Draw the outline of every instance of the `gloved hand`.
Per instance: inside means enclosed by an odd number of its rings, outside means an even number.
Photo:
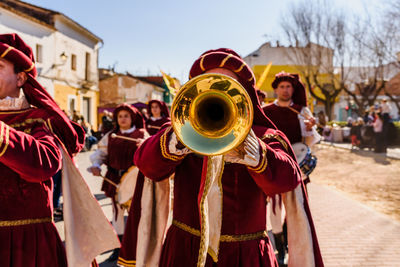
[[[256,136],[251,129],[243,143],[236,148],[228,152],[224,157],[226,162],[244,164],[248,166],[254,167],[258,165],[260,160],[260,145]]]
[[[176,134],[173,132],[170,137],[168,147],[170,153],[177,155],[184,155],[192,153],[192,151],[183,145],[177,138]]]

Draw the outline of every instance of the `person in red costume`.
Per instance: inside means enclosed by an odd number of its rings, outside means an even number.
[[[35,79],[37,72],[35,66],[32,50],[17,34],[1,34],[0,39],[0,260],[1,266],[28,267],[67,266],[66,252],[52,219],[53,210],[52,203],[52,190],[53,186],[51,178],[61,167],[62,154],[58,145],[63,145],[71,156],[82,149],[84,142],[84,132],[80,127],[70,121],[47,92]]]
[[[204,209],[205,177],[209,176],[202,170],[210,168],[208,158],[196,154],[180,144],[170,124],[165,124],[159,132],[145,141],[135,153],[135,163],[143,174],[154,181],[162,181],[175,174],[174,182],[173,215],[172,224],[167,231],[160,255],[155,255],[153,251],[145,251],[141,259],[137,261],[137,266],[144,266],[148,255],[158,256],[157,266],[277,266],[274,251],[266,233],[266,197],[281,193],[288,192],[287,202],[301,212],[293,213],[293,240],[301,240],[306,246],[291,246],[293,266],[323,266],[318,244],[299,169],[289,142],[283,133],[275,129],[274,125],[263,113],[256,94],[254,74],[238,54],[228,48],[206,51],[195,61],[190,71],[189,79],[204,73],[225,74],[239,81],[249,94],[254,110],[254,117],[252,129],[240,147],[224,155],[223,171],[217,182],[221,199],[216,201],[208,194],[208,209]],[[301,225],[307,225],[307,231],[300,231]],[[215,215],[217,220],[206,219]],[[299,251],[306,251],[303,255]],[[217,210],[221,212],[212,213]]]
[[[138,229],[141,212],[141,198],[143,191],[144,178],[143,174],[139,171],[137,178],[134,195],[133,194],[132,203],[129,212],[124,234],[121,248],[118,259],[118,264],[127,267],[136,266],[136,250]],[[147,112],[152,115],[146,120],[146,129],[150,135],[155,135],[161,128],[163,124],[170,121],[169,111],[167,106],[164,102],[157,100],[152,100],[148,102]]]
[[[169,111],[167,105],[162,101],[156,100],[153,100],[149,101],[147,109],[150,116],[146,121],[146,128],[149,134],[152,135],[156,134],[160,129],[163,124],[169,121],[170,121],[169,116]]]
[[[288,138],[292,145],[299,142],[303,142],[310,146],[319,141],[320,137],[315,128],[315,119],[307,106],[307,100],[305,87],[301,82],[298,74],[281,72],[276,75],[272,85],[277,98],[274,102],[263,107],[263,111],[272,121]],[[269,202],[274,205],[273,210],[274,212],[270,214],[271,223],[276,247],[278,251],[278,262],[283,265],[286,252],[286,239],[284,233],[283,213],[280,203],[280,197],[277,195]],[[303,177],[305,185],[309,182],[308,176]],[[280,204],[275,206],[275,203]]]
[[[117,202],[116,195],[116,185],[120,184],[121,178],[129,168],[133,166],[133,158],[134,154],[141,142],[148,134],[144,127],[144,120],[140,112],[135,108],[126,104],[121,104],[113,111],[113,119],[116,125],[114,129],[109,132],[99,141],[97,150],[92,154],[90,158],[92,165],[88,170],[96,176],[101,176],[101,165],[105,164],[107,168],[106,178],[115,184],[112,184],[106,180],[103,181],[101,190],[104,191],[106,196],[111,198],[113,203],[113,215],[112,224],[122,242],[125,227],[124,214],[124,208]],[[113,261],[118,260],[119,248],[116,248],[108,260]],[[138,141],[123,139],[124,138],[132,138]]]

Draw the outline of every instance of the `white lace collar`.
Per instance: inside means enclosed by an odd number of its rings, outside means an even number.
[[[280,106],[278,103],[278,101],[276,98],[273,103],[277,106],[281,107]],[[294,104],[292,100],[290,104],[288,105],[290,106],[294,106],[292,105]]]
[[[119,131],[123,134],[129,134],[133,132],[136,128],[135,125],[131,128],[126,130],[119,129],[121,130]]]
[[[19,110],[26,109],[30,107],[30,105],[27,100],[25,96],[21,91],[19,97],[11,97],[7,96],[6,98],[2,99],[0,99],[0,109],[1,111],[14,110]]]
[[[154,117],[152,116],[149,118],[153,121],[156,121],[162,119],[163,117],[162,116],[158,117]]]

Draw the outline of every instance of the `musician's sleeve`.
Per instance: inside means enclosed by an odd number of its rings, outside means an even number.
[[[103,136],[98,143],[98,147],[96,151],[90,156],[90,160],[92,164],[93,167],[97,167],[100,168],[102,164],[104,164],[106,160],[108,153],[108,144],[109,136],[110,132],[109,132]]]
[[[39,124],[35,126],[29,134],[16,130],[0,120],[0,162],[20,175],[21,178],[30,182],[41,182],[49,179],[61,168],[61,153],[58,148],[54,136],[44,124]]]
[[[170,152],[169,145],[170,137],[173,132],[172,128],[169,126],[162,129],[155,135],[145,140],[143,144],[139,147],[135,153],[134,159],[134,163],[145,176],[149,178],[157,181],[162,180],[169,177],[174,172],[176,167],[181,163],[185,156],[184,154],[174,153]]]
[[[247,167],[251,176],[260,188],[269,196],[293,190],[301,181],[301,177],[300,170],[291,151],[291,148],[287,140],[279,131],[276,131],[272,134],[268,134],[259,140],[260,144],[260,160],[258,165],[254,167]]]

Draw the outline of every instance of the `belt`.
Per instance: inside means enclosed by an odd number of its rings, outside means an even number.
[[[46,217],[44,218],[30,219],[12,220],[4,221],[0,220],[0,227],[19,226],[28,225],[32,224],[43,223],[52,222],[54,218],[50,217]]]
[[[221,235],[220,238],[220,242],[236,242],[254,240],[260,239],[268,236],[267,232],[268,231],[265,230],[257,232],[248,234],[234,235]],[[179,228],[180,229],[193,235],[200,237],[200,231],[174,219],[173,218],[172,224]]]

